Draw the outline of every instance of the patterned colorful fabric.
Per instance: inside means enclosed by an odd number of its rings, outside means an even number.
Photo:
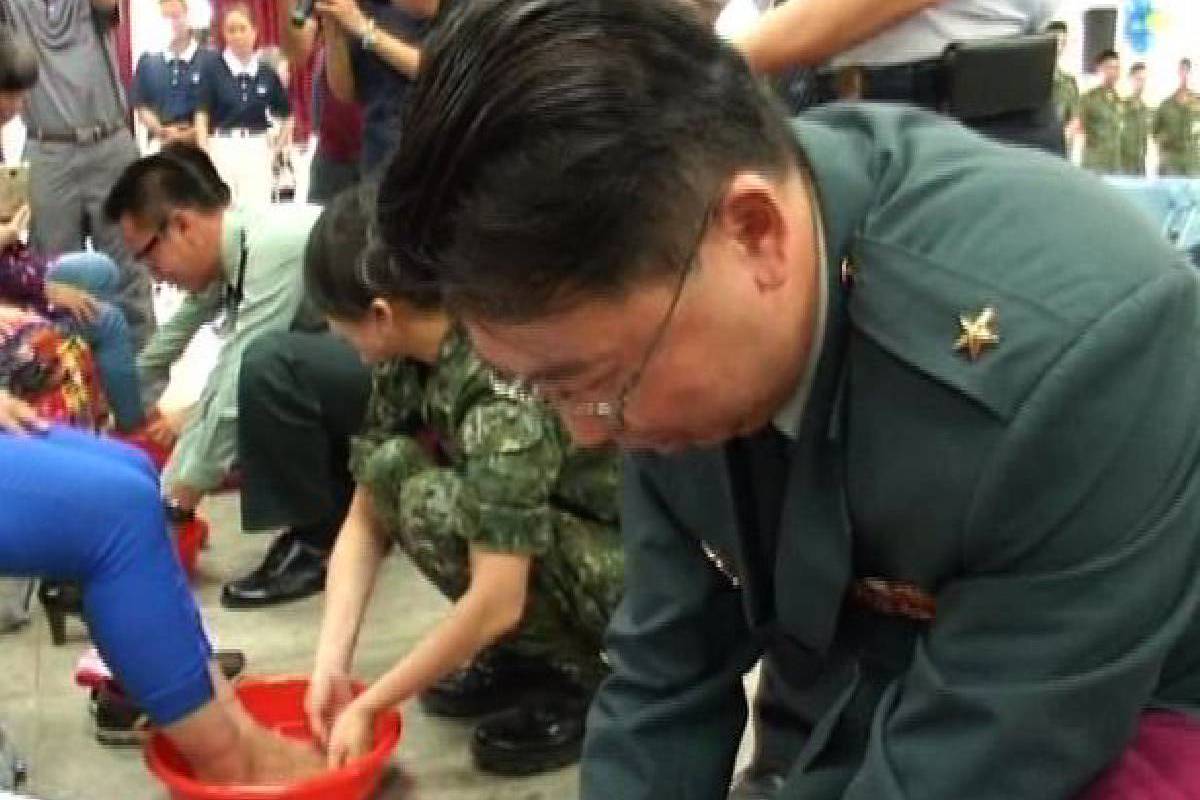
[[[88,346],[80,337],[61,334],[52,323],[32,313],[10,313],[0,319],[0,386],[31,403],[44,418],[74,427],[92,430],[109,430],[112,426],[112,420]]]

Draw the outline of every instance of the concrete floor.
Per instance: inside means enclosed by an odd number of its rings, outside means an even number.
[[[72,677],[76,659],[89,645],[83,627],[73,620],[66,646],[53,646],[44,618],[35,610],[33,621],[26,629],[0,637],[0,717],[31,766],[27,793],[43,800],[140,800],[167,796],[143,765],[140,750],[105,748],[95,741],[85,691],[74,686]],[[270,537],[240,534],[236,496],[229,495],[209,500],[201,510],[211,522],[212,542],[200,557],[200,573],[195,583],[206,618],[218,646],[245,650],[250,674],[292,674],[309,672],[322,605],[319,597],[270,609],[233,612],[219,606],[220,584],[255,567]],[[404,709],[404,733],[379,798],[414,800],[564,800],[576,796],[578,776],[575,767],[529,779],[504,779],[483,775],[473,767],[466,746],[469,724],[427,717],[414,702]],[[443,612],[447,604],[402,558],[389,558],[365,624],[356,666],[357,675],[370,679],[384,672]]]

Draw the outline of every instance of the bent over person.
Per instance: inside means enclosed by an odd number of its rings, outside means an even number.
[[[357,191],[337,198],[315,226],[306,255],[307,288],[334,330],[377,366],[364,429],[352,445],[351,468],[358,486],[329,563],[325,615],[308,704],[313,726],[325,738],[333,765],[370,749],[373,714],[418,694],[431,714],[480,719],[472,738],[472,753],[482,769],[505,774],[529,774],[562,766],[578,759],[587,704],[606,671],[601,637],[621,592],[623,572],[616,508],[618,465],[612,450],[573,447],[549,410],[498,394],[463,333],[442,308],[438,294],[408,285],[402,273],[365,253],[367,216]],[[341,704],[365,603],[388,543],[393,541],[454,605],[444,619],[383,677],[346,707]]]
[[[798,714],[781,800],[1036,800],[1200,796],[1200,284],[1196,273],[1122,197],[1063,160],[994,143],[919,109],[848,104],[811,111],[789,124],[734,52],[671,0],[481,0],[456,7],[433,32],[379,201],[380,227],[396,262],[445,294],[482,357],[528,395],[553,404],[579,443],[616,442],[633,453],[622,476],[626,590],[606,638],[612,669],[589,713],[581,792],[585,800],[723,800],[747,713],[741,676],[767,652]]]

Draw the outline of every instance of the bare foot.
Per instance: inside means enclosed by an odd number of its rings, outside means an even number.
[[[325,758],[315,744],[299,741],[255,725],[255,728],[243,731],[243,746],[250,759],[250,774],[244,782],[250,784],[284,784],[303,780],[325,771]]]

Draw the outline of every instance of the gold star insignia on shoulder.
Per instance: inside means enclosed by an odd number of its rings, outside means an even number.
[[[954,345],[956,351],[964,353],[969,360],[976,361],[982,356],[985,348],[996,346],[1001,341],[996,327],[997,316],[995,309],[989,306],[983,309],[973,317],[964,314],[959,316],[959,323],[961,331]]]

